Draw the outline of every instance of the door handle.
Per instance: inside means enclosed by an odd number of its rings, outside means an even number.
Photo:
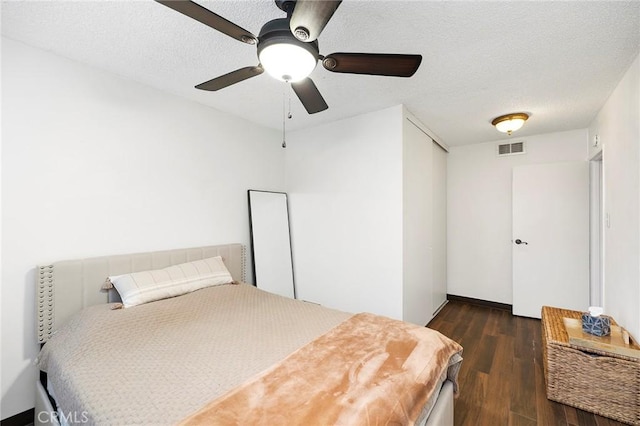
[[[516,238],[515,243],[519,245],[522,244],[528,245],[528,242],[524,241],[520,240],[522,239],[517,239]]]

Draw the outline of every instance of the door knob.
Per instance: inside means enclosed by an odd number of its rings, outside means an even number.
[[[524,241],[520,240],[522,239],[517,239],[516,238],[515,243],[519,245],[522,244],[528,245],[528,243]]]

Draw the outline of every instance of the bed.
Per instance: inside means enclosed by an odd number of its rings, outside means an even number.
[[[433,330],[366,313],[356,315],[329,309],[313,303],[277,296],[245,283],[245,247],[240,244],[223,245],[63,261],[37,267],[37,335],[43,346],[36,362],[42,371],[37,384],[35,424],[265,424],[371,424],[376,422],[429,425],[453,425],[453,401],[463,348]],[[178,267],[219,256],[233,282],[211,285],[174,297],[122,308],[122,289],[103,289],[106,277],[126,277],[147,271]]]

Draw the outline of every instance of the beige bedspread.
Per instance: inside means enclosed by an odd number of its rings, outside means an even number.
[[[47,373],[59,406],[66,415],[86,419],[88,424],[115,425],[161,425],[178,423],[207,404],[267,369],[349,318],[350,314],[271,294],[244,283],[207,288],[182,296],[125,309],[111,310],[111,304],[90,307],[75,315],[45,344],[37,360],[38,366]]]
[[[181,425],[349,425],[414,425],[420,418],[425,404],[442,383],[442,376],[448,372],[451,380],[456,383],[462,346],[433,330],[375,315],[363,313],[355,315],[253,379],[214,401],[184,421]]]
[[[112,304],[97,305],[86,309],[74,317],[45,344],[38,359],[39,368],[48,373],[59,406],[67,413],[75,413],[77,419],[86,416],[89,424],[114,425],[168,425],[177,423],[210,401],[272,365],[348,318],[349,314],[271,294],[245,284],[205,288],[186,295],[125,309],[111,310]]]

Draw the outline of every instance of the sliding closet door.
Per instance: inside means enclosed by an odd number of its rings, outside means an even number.
[[[432,186],[431,182],[432,156],[432,139],[411,121],[406,121],[404,129],[403,156],[403,320],[425,326],[432,317],[433,250],[431,245],[432,239]]]
[[[432,230],[433,264],[432,297],[432,303],[433,313],[437,312],[446,301],[447,287],[447,215],[447,152],[437,143],[433,142],[432,157],[432,210],[433,226]]]
[[[286,193],[250,190],[248,192],[254,274],[255,283],[258,288],[287,297],[295,298],[295,293],[290,236],[287,197]]]
[[[447,287],[447,237],[446,233],[447,225],[446,217],[447,213],[446,179],[447,175],[447,152],[419,127],[410,120],[406,120],[403,132],[403,320],[421,325],[427,324],[446,301]]]

